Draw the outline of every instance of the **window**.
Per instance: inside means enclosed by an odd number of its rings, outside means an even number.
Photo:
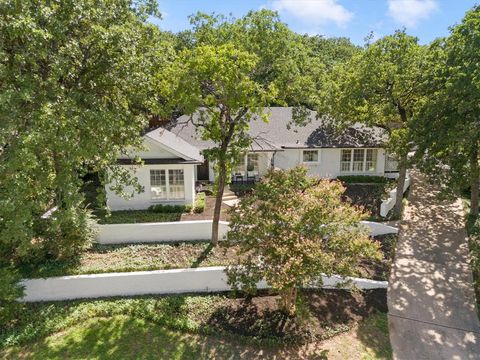
[[[169,169],[168,172],[168,180],[166,174],[166,170],[150,170],[151,196],[152,200],[173,200],[184,199],[185,195],[184,184],[184,173],[183,169]]]
[[[352,151],[349,149],[343,149],[341,153],[341,172],[350,172],[351,160],[351,155]]]
[[[259,170],[259,154],[255,153],[252,153],[247,155],[247,171],[253,171],[258,172]]]
[[[152,199],[157,199],[161,200],[163,199],[167,199],[167,187],[165,170],[150,170],[150,177],[151,189]]]
[[[370,172],[375,172],[376,168],[377,153],[377,149],[366,149],[366,154],[365,171]]]
[[[353,161],[352,172],[363,172],[364,154],[365,150],[363,149],[354,149],[353,154]]]
[[[319,157],[318,150],[303,150],[303,162],[307,163],[312,162],[317,162],[319,161]]]
[[[340,170],[342,172],[355,172],[353,173],[375,172],[376,168],[377,156],[377,149],[342,149],[341,153]]]
[[[184,173],[183,169],[170,169],[169,172],[169,186],[168,195],[169,193],[168,199],[184,199],[185,195],[184,186]]]
[[[242,154],[239,159],[237,164],[234,170],[235,173],[238,173],[243,174],[245,171],[245,156],[246,155]]]

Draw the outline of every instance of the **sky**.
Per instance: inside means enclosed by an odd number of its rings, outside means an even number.
[[[162,29],[176,32],[190,28],[188,16],[199,11],[207,13],[231,14],[235,17],[240,17],[250,10],[258,10],[264,8],[272,9],[278,11],[283,22],[287,23],[292,30],[299,33],[316,34],[332,37],[349,37],[356,45],[363,45],[365,37],[371,33],[375,39],[392,33],[397,29],[405,28],[409,34],[417,36],[422,44],[427,44],[436,38],[448,35],[450,26],[460,23],[466,11],[473,7],[479,0],[159,0],[159,6],[163,19],[150,19]]]

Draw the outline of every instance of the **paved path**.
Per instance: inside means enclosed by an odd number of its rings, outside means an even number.
[[[476,312],[474,291],[472,284],[472,276],[468,263],[469,256],[461,201],[440,201],[435,196],[438,192],[435,188],[428,184],[420,174],[414,173],[412,186],[410,190],[409,203],[405,210],[404,218],[400,226],[400,233],[394,265],[390,277],[388,293],[389,321],[390,337],[395,359],[402,360],[445,359],[480,359],[480,326]]]

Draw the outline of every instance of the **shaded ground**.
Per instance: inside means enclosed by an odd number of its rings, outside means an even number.
[[[338,335],[328,340],[297,347],[265,347],[243,344],[232,339],[227,340],[217,337],[184,333],[177,331],[171,331],[146,320],[121,315],[108,318],[93,318],[84,323],[55,334],[27,346],[10,348],[1,355],[4,359],[85,359],[89,358],[108,359],[248,359],[328,359],[332,360],[357,359],[390,359],[390,352],[387,333],[384,331],[386,320],[385,315],[375,315],[362,322],[349,331]]]
[[[345,184],[346,190],[343,196],[345,200],[347,200],[353,204],[356,205],[362,206],[365,210],[369,212],[372,218],[380,218],[380,206],[383,198],[385,194],[385,184]]]
[[[404,212],[404,219],[401,223],[399,240],[389,283],[388,298],[390,338],[396,359],[478,359],[480,355],[480,325],[477,317],[471,271],[469,267],[469,254],[461,201],[438,200],[439,190],[428,183],[420,173],[414,171],[408,206]]]
[[[78,359],[83,358],[114,359],[200,359],[204,358],[293,359],[310,358],[321,359],[320,355],[329,352],[329,359],[343,359],[346,350],[350,359],[389,359],[388,337],[385,328],[386,294],[384,290],[355,293],[337,290],[316,290],[306,292],[300,305],[298,318],[292,319],[279,312],[276,305],[278,297],[273,295],[258,296],[249,300],[230,298],[220,295],[194,296],[146,297],[127,299],[113,299],[29,304],[0,334],[0,357],[11,359]],[[7,346],[5,352],[1,352],[2,346]]]
[[[213,266],[225,266],[235,263],[237,246],[227,247],[222,241],[216,248],[207,242],[184,242],[171,244],[165,243],[149,244],[96,245],[85,251],[75,259],[64,262],[54,261],[22,267],[22,277],[31,278],[84,274],[115,272],[138,271]],[[396,236],[387,235],[375,238],[381,242],[385,258],[379,261],[366,261],[361,264],[359,276],[379,280],[386,280],[389,274],[392,254],[391,247],[395,242]]]
[[[227,248],[222,246],[214,247],[206,242],[199,242],[195,243],[185,242],[173,244],[142,244],[120,245],[95,245],[90,249],[84,252],[76,259],[66,262],[54,261],[29,268],[24,267],[22,275],[26,277],[43,277],[98,273],[153,270],[179,268],[187,268],[203,266],[212,266],[229,265],[234,257],[235,248]]]

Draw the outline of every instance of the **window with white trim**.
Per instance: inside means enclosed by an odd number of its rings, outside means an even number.
[[[361,173],[370,173],[376,171],[377,157],[377,149],[342,149],[341,152],[340,168],[340,172]]]
[[[319,160],[319,154],[318,150],[303,150],[303,162],[305,163],[309,163],[318,162]]]
[[[166,174],[165,170],[150,170],[150,175],[151,195],[152,199],[159,200],[167,200],[167,189]]]
[[[185,198],[184,175],[184,169],[168,169],[168,179],[167,176],[167,171],[165,170],[155,169],[150,171],[151,198],[154,200],[179,200]]]
[[[257,153],[251,153],[247,154],[247,171],[253,171],[258,172],[259,170],[259,154]],[[249,169],[253,169],[254,170],[249,170]]]
[[[168,195],[169,199],[175,200],[180,199],[184,199],[185,197],[184,177],[184,173],[183,169],[169,169],[169,179],[168,186],[169,184]]]

